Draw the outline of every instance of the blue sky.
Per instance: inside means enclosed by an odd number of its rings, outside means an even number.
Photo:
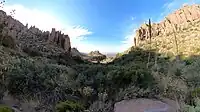
[[[139,26],[150,18],[155,22],[158,22],[163,19],[163,17],[167,15],[171,12],[179,8],[184,4],[189,3],[200,3],[200,0],[7,0],[5,6],[5,11],[8,12],[12,9],[16,10],[15,18],[19,20],[24,24],[28,23],[36,26],[43,30],[49,30],[54,27],[60,30],[69,35],[71,39],[72,47],[76,47],[80,51],[84,52],[88,52],[92,50],[100,50],[100,52],[121,52],[127,49],[133,45],[133,40],[135,31]]]

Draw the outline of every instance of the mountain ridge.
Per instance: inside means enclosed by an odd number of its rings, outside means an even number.
[[[179,9],[173,12],[165,17],[163,21],[162,19],[161,22],[155,23],[154,22],[151,26],[152,34],[151,32],[152,37],[158,36],[161,35],[167,35],[174,32],[174,30],[177,31],[182,30],[187,27],[190,22],[194,21],[198,21],[200,17],[200,5],[195,4],[193,5],[185,5]],[[139,41],[135,43],[139,43],[140,40],[148,39],[149,37],[148,24],[142,24],[140,28],[137,29],[136,34],[136,40]]]
[[[195,45],[199,45],[199,35],[198,31],[200,30],[199,26],[200,18],[199,20],[200,14],[200,5],[195,4],[193,5],[186,5],[182,7],[174,12],[168,15],[165,19],[158,23],[151,23],[151,44],[150,41],[149,24],[142,24],[138,29],[136,32],[135,41],[133,46],[148,49],[156,49],[159,53],[163,53],[166,55],[176,55],[177,53],[177,49],[179,49],[178,54],[182,55],[187,56],[194,54],[198,55],[200,52],[198,51],[199,47]]]

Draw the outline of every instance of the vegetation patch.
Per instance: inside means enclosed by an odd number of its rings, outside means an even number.
[[[2,105],[0,105],[0,112],[12,112],[12,109],[6,106]]]

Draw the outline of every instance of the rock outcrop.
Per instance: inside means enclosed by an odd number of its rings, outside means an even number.
[[[155,50],[165,56],[173,57],[174,56],[180,55],[184,57],[187,57],[193,55],[200,55],[200,47],[196,45],[200,45],[200,39],[199,41],[200,35],[199,36],[200,26],[200,5],[186,5],[179,9],[173,13],[168,15],[164,20],[159,23],[155,23],[151,24],[151,45],[150,42],[149,35],[150,37],[149,28],[149,24],[143,24],[136,32],[135,42],[135,46],[144,49],[148,50],[150,49]]]
[[[87,55],[91,58],[88,60],[93,61],[101,61],[105,59],[106,59],[106,55],[101,54],[99,51],[92,51]]]
[[[196,5],[196,4],[194,5],[186,5],[184,6],[180,9],[171,14],[168,15],[164,20],[159,23],[154,23],[150,26],[152,26],[151,31],[152,38],[153,37],[160,35],[169,35],[169,34],[174,32],[175,31],[179,31],[183,29],[188,27],[188,24],[193,21],[200,20],[200,5]],[[138,43],[138,42],[149,38],[149,35],[148,24],[143,24],[136,32],[136,40],[135,38],[136,43],[134,44]]]
[[[102,54],[98,51],[91,51],[91,52],[87,54],[90,56],[102,56],[104,54]]]
[[[62,31],[56,31],[55,27],[54,29],[53,27],[52,30],[50,34],[49,35],[48,41],[51,43],[53,43],[59,46],[65,50],[66,52],[70,52],[71,50],[70,39],[68,35],[65,35],[60,32]]]
[[[27,24],[25,27],[22,23],[15,19],[10,16],[7,15],[4,11],[0,10],[0,35],[1,33],[0,40],[0,44],[5,46],[7,47],[14,48],[20,50],[31,52],[34,50],[34,52],[38,52],[38,54],[45,52],[42,54],[49,55],[49,54],[53,55],[61,53],[65,53],[69,54],[71,50],[71,47],[70,40],[69,36],[62,33],[60,32],[62,31],[56,31],[56,29],[54,27],[51,32],[51,33],[48,31],[42,31],[34,26],[31,26],[29,29]]]

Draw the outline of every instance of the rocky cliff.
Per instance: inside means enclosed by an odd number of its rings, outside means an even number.
[[[7,47],[13,48],[19,50],[25,51],[27,53],[31,53],[35,55],[40,55],[38,54],[49,56],[49,55],[53,55],[61,53],[65,53],[69,54],[71,50],[71,47],[70,40],[69,36],[62,33],[60,32],[62,31],[56,31],[55,27],[54,29],[53,27],[51,32],[47,31],[42,31],[34,26],[32,26],[29,28],[28,29],[28,25],[24,25],[20,22],[17,20],[16,20],[10,16],[8,16],[5,12],[1,10],[0,13],[0,35],[1,33],[0,40],[1,44]]]
[[[48,33],[49,37],[48,39],[49,43],[53,43],[64,49],[66,52],[70,52],[71,51],[71,47],[70,40],[69,36],[61,33],[61,31],[56,31],[56,30],[54,27],[49,35]]]
[[[155,49],[160,53],[172,56],[173,55],[182,54],[186,56],[193,55],[199,55],[200,53],[200,47],[196,45],[200,45],[200,39],[199,41],[200,35],[199,36],[200,26],[200,5],[186,5],[172,13],[167,16],[164,20],[159,23],[155,23],[151,24],[151,36],[152,36],[151,40],[151,44],[148,42],[150,42],[149,35],[150,37],[149,28],[148,24],[143,24],[136,32],[135,42],[135,46],[147,49],[152,48],[150,49]]]
[[[169,35],[171,33],[178,31],[180,31],[188,27],[191,22],[195,21],[200,20],[200,5],[196,5],[196,4],[194,5],[186,5],[181,8],[178,10],[168,15],[164,20],[159,23],[153,23],[152,26],[152,32],[151,34],[153,37],[161,35]],[[142,40],[148,39],[149,35],[148,24],[143,24],[136,32],[136,43],[140,43],[138,42]]]

